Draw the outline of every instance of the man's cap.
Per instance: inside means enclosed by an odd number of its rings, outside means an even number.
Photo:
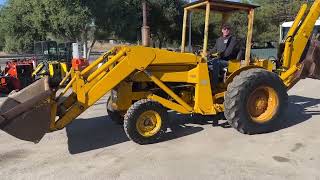
[[[226,23],[222,25],[222,29],[229,29],[230,30],[231,29],[231,25],[227,23]]]

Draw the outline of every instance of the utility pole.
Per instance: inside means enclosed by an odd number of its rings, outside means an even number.
[[[143,25],[141,30],[142,32],[142,45],[145,46],[150,46],[150,27],[148,25],[148,21],[147,17],[148,19],[147,10],[147,4],[146,0],[142,0],[142,4],[143,16]]]

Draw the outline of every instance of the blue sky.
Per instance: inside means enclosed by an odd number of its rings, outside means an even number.
[[[7,0],[0,0],[0,5],[5,4],[3,3]]]

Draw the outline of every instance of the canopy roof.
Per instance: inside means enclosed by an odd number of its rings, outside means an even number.
[[[186,8],[190,8],[195,5],[204,3],[209,1],[211,6],[211,10],[214,11],[222,12],[222,13],[238,11],[246,11],[252,9],[258,8],[259,6],[251,4],[236,2],[221,0],[199,0],[188,4],[183,7]],[[204,4],[203,6],[196,7],[193,9],[205,9],[206,7]]]

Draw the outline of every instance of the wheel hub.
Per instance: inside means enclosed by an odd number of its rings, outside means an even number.
[[[256,122],[261,123],[265,123],[271,120],[275,114],[279,105],[279,99],[277,94],[274,89],[270,87],[263,86],[258,88],[249,95],[247,106],[248,112],[252,119]]]
[[[258,94],[257,92],[257,97],[252,97],[254,98],[253,100],[255,104],[254,107],[255,105],[255,111],[253,111],[253,114],[258,115],[259,115],[266,111],[268,107],[268,97],[266,95],[259,92]]]
[[[138,119],[136,125],[138,133],[145,137],[149,137],[153,136],[159,132],[161,128],[161,118],[159,114],[157,112],[153,111],[147,111],[143,113],[142,113]]]
[[[144,126],[154,126],[154,124],[152,120],[153,119],[145,119],[144,122]]]

